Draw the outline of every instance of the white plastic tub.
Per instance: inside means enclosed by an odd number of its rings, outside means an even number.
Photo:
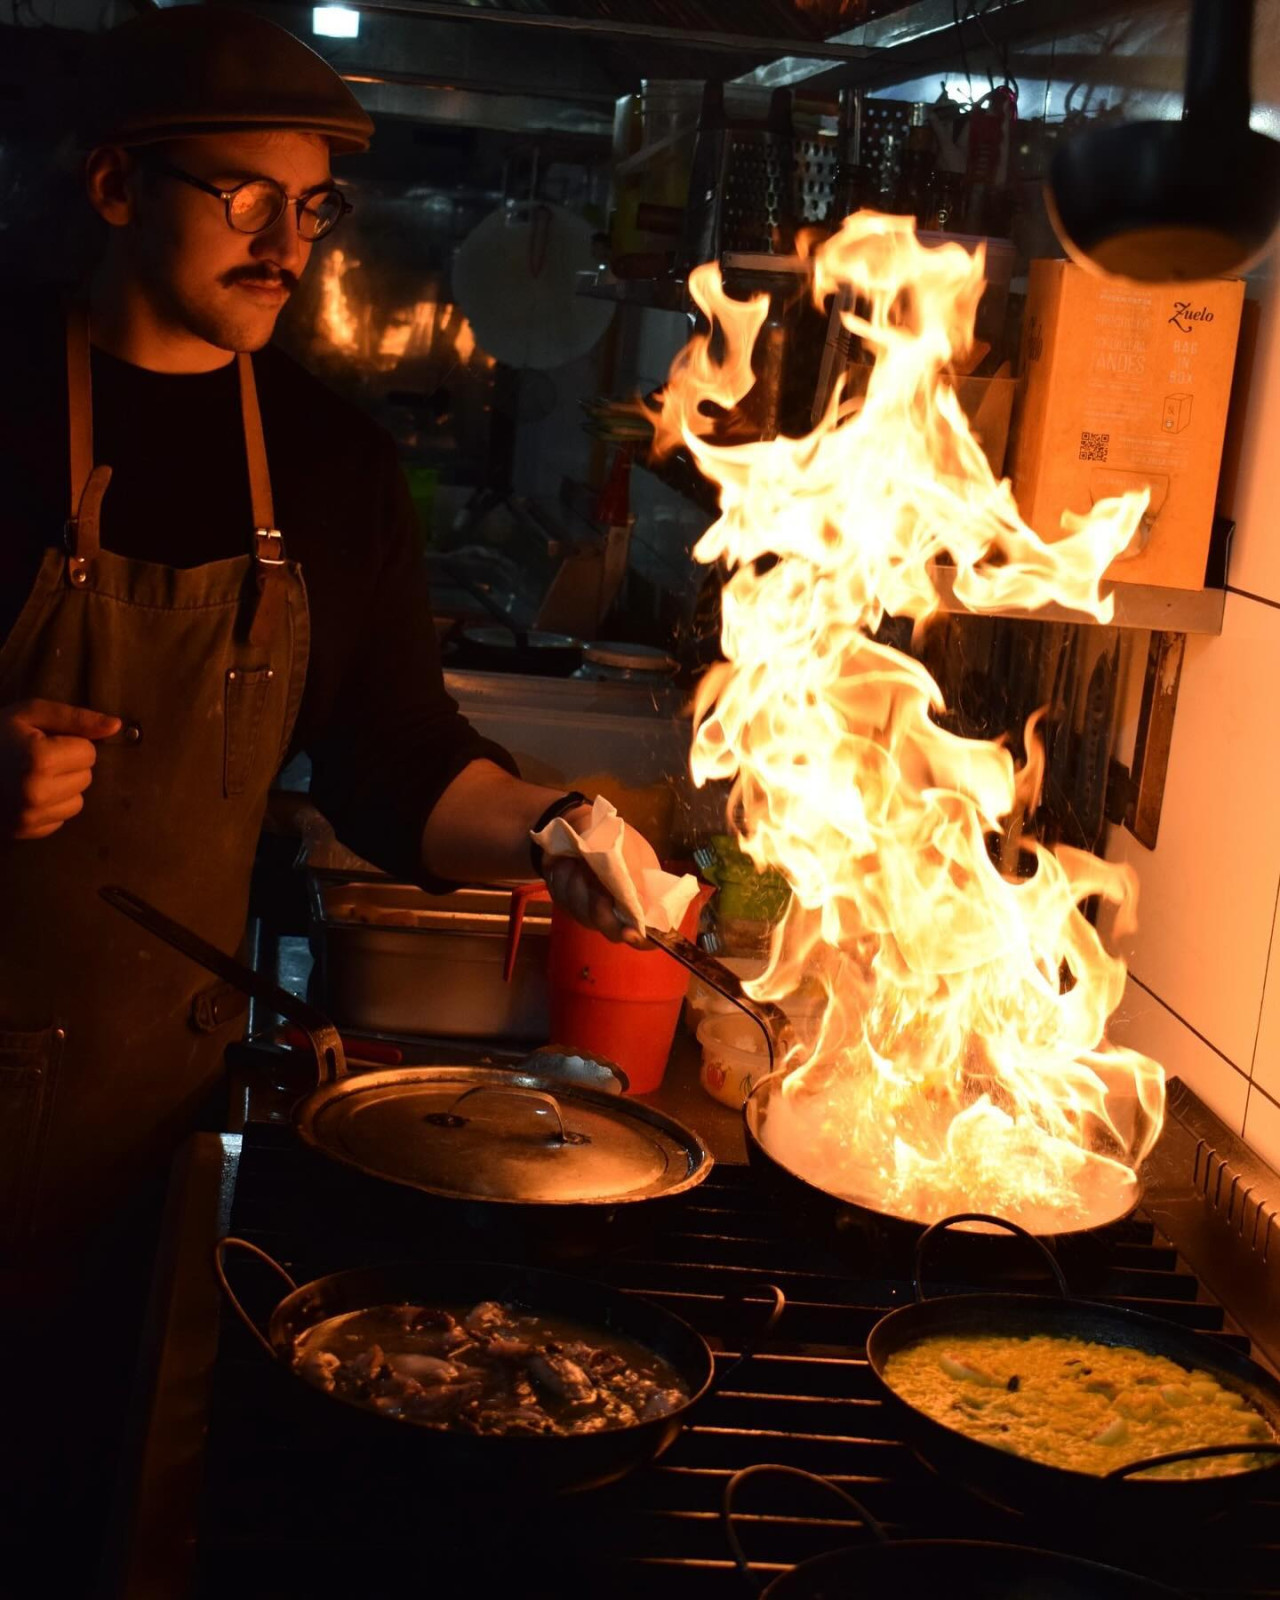
[[[697,1036],[702,1049],[701,1085],[709,1095],[736,1110],[740,1109],[755,1082],[769,1072],[769,1057],[760,1027],[735,1009],[727,1013],[707,1015],[698,1027]]]

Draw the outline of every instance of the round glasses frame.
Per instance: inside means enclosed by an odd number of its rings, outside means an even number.
[[[248,179],[230,189],[222,189],[166,161],[154,160],[148,164],[160,174],[180,181],[223,202],[227,224],[235,231],[247,235],[262,233],[273,227],[291,203],[294,207],[299,235],[310,243],[328,235],[353,208],[335,185],[322,186],[294,199],[273,179],[265,177]],[[255,226],[246,227],[235,220],[234,208],[237,198],[243,199],[248,190],[255,190],[264,197],[271,196],[272,210],[268,218]],[[335,208],[323,215],[315,208],[322,203]]]

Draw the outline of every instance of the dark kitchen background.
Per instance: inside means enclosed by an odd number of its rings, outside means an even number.
[[[340,169],[356,213],[320,251],[279,335],[306,364],[374,415],[395,435],[416,504],[453,686],[469,715],[513,749],[530,776],[607,788],[633,805],[667,848],[686,847],[718,824],[721,795],[693,793],[685,773],[687,689],[715,650],[715,582],[688,554],[714,513],[706,486],[678,460],[654,465],[631,402],[660,384],[692,325],[683,279],[691,263],[718,253],[735,293],[769,289],[782,359],[749,426],[801,431],[830,378],[825,320],[803,306],[785,266],[798,227],[824,227],[861,203],[915,212],[922,229],[988,239],[987,352],[972,377],[990,403],[983,443],[1004,467],[1029,260],[1061,254],[1044,210],[1042,182],[1058,142],[1084,125],[1178,114],[1186,43],[1187,6],[1075,0],[506,0],[501,4],[360,5],[331,36],[310,6],[259,4],[333,61],[378,123],[373,153]],[[1135,860],[1143,884],[1141,931],[1129,944],[1130,988],[1116,1025],[1176,1070],[1257,1147],[1280,1158],[1280,962],[1268,972],[1280,879],[1280,830],[1259,823],[1280,787],[1271,687],[1280,673],[1280,587],[1274,454],[1280,386],[1271,257],[1251,274],[1206,592],[1180,609],[1134,595],[1114,630],[941,617],[918,646],[940,678],[956,725],[975,733],[1013,732],[1033,705],[1048,702],[1051,767],[1041,832]],[[65,272],[93,247],[73,224],[74,159],[49,134],[81,42],[131,9],[95,0],[5,0],[0,19],[0,269]],[[1261,0],[1254,51],[1254,127],[1280,128],[1280,2]],[[587,657],[521,654],[494,614],[587,643]],[[713,151],[729,141],[728,182],[718,206],[690,203]],[[1144,682],[1174,675],[1174,698],[1143,713]]]
[[[724,829],[724,794],[688,778],[691,692],[717,651],[717,578],[690,555],[715,513],[715,497],[680,454],[656,462],[638,399],[659,387],[695,324],[686,276],[700,260],[719,259],[731,293],[770,295],[754,390],[730,424],[741,439],[807,431],[856,352],[805,302],[795,243],[863,205],[912,214],[925,234],[986,242],[987,280],[973,359],[956,386],[997,475],[1008,472],[1023,423],[1031,263],[1062,256],[1042,198],[1053,151],[1081,128],[1180,115],[1189,8],[1185,0],[371,0],[352,8],[253,3],[333,63],[378,125],[372,153],[337,168],[355,211],[316,256],[280,325],[280,342],[393,434],[413,497],[450,689],[476,726],[512,750],[527,778],[608,795],[667,855],[683,859]],[[626,1559],[615,1593],[709,1600],[747,1591],[729,1562],[716,1511],[730,1471],[769,1458],[834,1474],[899,1531],[1079,1546],[1082,1529],[1045,1508],[1016,1520],[916,1460],[867,1372],[865,1337],[880,1314],[910,1299],[910,1265],[851,1271],[841,1223],[808,1236],[744,1166],[741,1118],[701,1092],[693,1035],[678,1035],[665,1107],[704,1130],[721,1166],[694,1192],[660,1202],[642,1246],[607,1255],[595,1276],[679,1312],[711,1340],[724,1378],[766,1271],[793,1302],[782,1334],[730,1382],[655,1468],[521,1523],[520,1492],[482,1495],[455,1521],[384,1461],[313,1456],[310,1433],[277,1429],[275,1373],[223,1312],[206,1266],[213,1237],[230,1228],[277,1252],[302,1280],[353,1263],[421,1252],[430,1227],[296,1146],[287,1124],[305,1052],[257,1008],[234,1069],[244,1126],[188,1147],[175,1176],[156,1292],[154,1369],[114,1522],[129,1600],[235,1592],[250,1600],[500,1591],[474,1576],[490,1542],[541,1576],[528,1593],[572,1558]],[[1275,1363],[1280,1151],[1280,537],[1280,308],[1273,252],[1249,272],[1216,504],[1189,580],[1117,584],[1115,624],[960,616],[949,600],[917,637],[889,618],[885,633],[929,663],[959,731],[1018,742],[1027,715],[1047,705],[1045,803],[989,845],[1012,870],[1018,829],[1134,863],[1141,885],[1138,931],[1120,940],[1130,977],[1109,1032],[1180,1078],[1141,1214],[1097,1231],[1072,1276],[1078,1291],[1153,1312]],[[472,1012],[444,1041],[449,1062],[545,1037],[546,916],[532,912],[514,988],[497,979],[507,895],[478,891],[366,927],[355,901],[371,887],[308,800],[305,761],[281,774],[255,884],[255,964],[299,992],[326,974],[336,1021],[401,1060],[427,987],[437,1023],[449,1003]],[[77,161],[55,130],[85,41],[133,14],[129,0],[0,0],[0,282],[74,274],[96,245],[76,206]],[[1111,1528],[1102,1554],[1207,1596],[1277,1595],[1275,1492],[1215,1523]],[[770,1577],[849,1532],[846,1511],[823,1516],[793,1483],[750,1505],[752,1550]],[[1253,127],[1280,137],[1280,0],[1258,0],[1253,59]],[[419,926],[454,940],[435,968],[359,962]],[[722,855],[722,905],[738,890],[747,927],[766,922]],[[461,964],[470,936],[487,939],[487,980]],[[509,1009],[477,1030],[475,1006]]]

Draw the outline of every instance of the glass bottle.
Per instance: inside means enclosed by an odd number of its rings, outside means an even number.
[[[928,123],[927,106],[923,103],[914,103],[911,109],[909,130],[902,154],[899,179],[894,198],[893,210],[900,215],[913,215],[921,227],[927,226],[933,211],[933,192],[936,178],[937,150],[935,137]]]
[[[833,229],[838,229],[846,218],[870,203],[873,197],[871,175],[861,158],[863,97],[860,90],[846,89],[840,92],[839,107],[838,156],[834,175],[832,202],[825,221]]]

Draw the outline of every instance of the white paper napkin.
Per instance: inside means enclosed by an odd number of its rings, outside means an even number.
[[[594,801],[590,823],[581,835],[559,816],[532,837],[548,859],[577,857],[583,860],[612,896],[620,919],[642,932],[647,926],[658,932],[676,932],[698,891],[698,881],[693,875],[676,876],[662,870],[654,849],[641,834],[627,826],[610,801],[600,795]]]

